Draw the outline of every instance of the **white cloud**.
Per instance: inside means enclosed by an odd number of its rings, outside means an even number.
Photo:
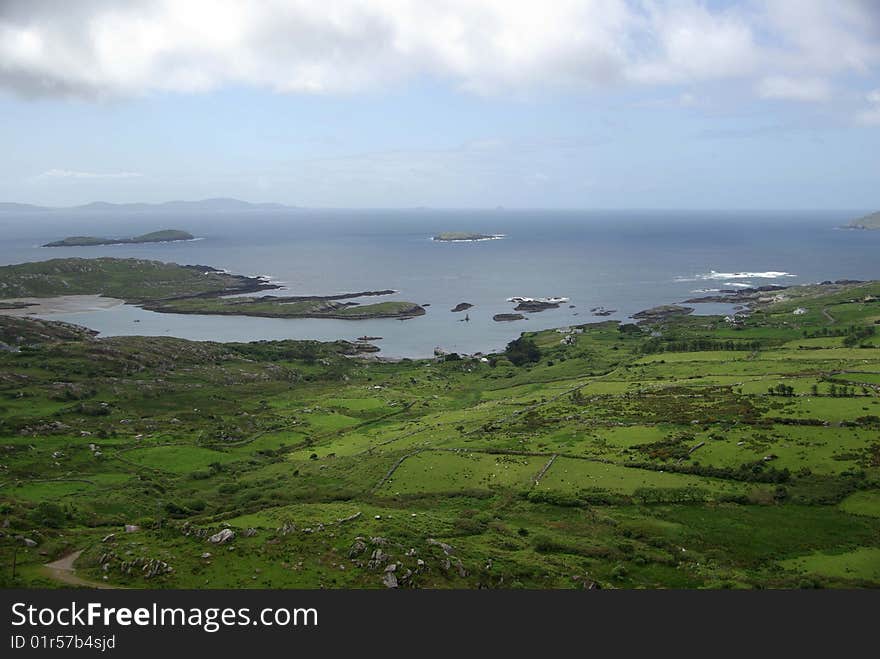
[[[811,81],[845,73],[868,74],[880,61],[880,4],[869,0],[746,0],[728,7],[691,0],[663,4],[654,0],[555,0],[551,3],[522,0],[270,0],[83,0],[79,2],[4,0],[0,3],[0,85],[28,95],[123,96],[159,91],[200,92],[231,84],[255,85],[283,93],[352,93],[425,75],[447,79],[466,91],[484,94],[545,88],[592,88],[616,84],[645,85],[685,84],[732,79],[759,81],[769,70],[781,80]],[[770,97],[806,100],[823,94],[800,90]]]
[[[116,179],[137,178],[143,175],[139,173],[126,171],[120,172],[99,173],[95,172],[69,170],[65,169],[50,169],[34,177],[35,180],[56,179]]]
[[[761,79],[757,86],[757,92],[760,97],[768,99],[786,100],[807,102],[828,101],[831,97],[831,88],[828,82],[820,78],[796,78],[785,76],[772,76]]]
[[[880,89],[876,89],[866,94],[866,99],[870,107],[857,114],[857,121],[865,125],[876,125],[880,126]]]

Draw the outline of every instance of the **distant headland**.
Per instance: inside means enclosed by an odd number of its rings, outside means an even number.
[[[845,228],[864,229],[880,229],[880,211],[879,211],[851,221]]]
[[[194,240],[194,236],[186,231],[171,229],[166,229],[128,238],[104,238],[88,236],[73,236],[45,244],[42,247],[92,246],[124,244],[133,244],[167,242]]]

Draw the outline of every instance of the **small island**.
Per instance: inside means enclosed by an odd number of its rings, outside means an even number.
[[[88,236],[73,236],[45,244],[42,247],[94,246],[124,244],[135,244],[169,242],[193,240],[194,236],[186,231],[171,229],[166,229],[128,238],[113,239]]]
[[[519,303],[517,305],[514,309],[516,311],[537,312],[541,312],[545,310],[559,308],[559,303],[551,302],[540,300],[527,300]]]
[[[845,228],[858,229],[876,230],[880,229],[880,211],[879,211],[851,221]]]
[[[503,238],[504,234],[489,234],[460,232],[444,232],[434,235],[432,240],[440,242],[472,242],[490,240],[495,240]]]
[[[451,312],[458,312],[465,311],[475,306],[466,302],[461,302],[451,309]]]

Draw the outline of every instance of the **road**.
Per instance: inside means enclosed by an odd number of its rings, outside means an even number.
[[[75,572],[74,563],[84,551],[80,550],[68,554],[53,562],[43,565],[43,571],[45,575],[57,581],[71,586],[101,589],[113,589],[118,587],[106,583],[89,580],[77,576]]]

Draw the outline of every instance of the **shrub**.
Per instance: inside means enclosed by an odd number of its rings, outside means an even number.
[[[541,352],[533,340],[523,337],[521,337],[509,343],[505,350],[505,354],[510,361],[517,366],[521,366],[528,363],[534,363],[539,361],[541,357]]]
[[[57,504],[45,501],[38,504],[32,513],[31,518],[37,525],[50,528],[61,528],[66,520],[66,516],[62,508]]]

